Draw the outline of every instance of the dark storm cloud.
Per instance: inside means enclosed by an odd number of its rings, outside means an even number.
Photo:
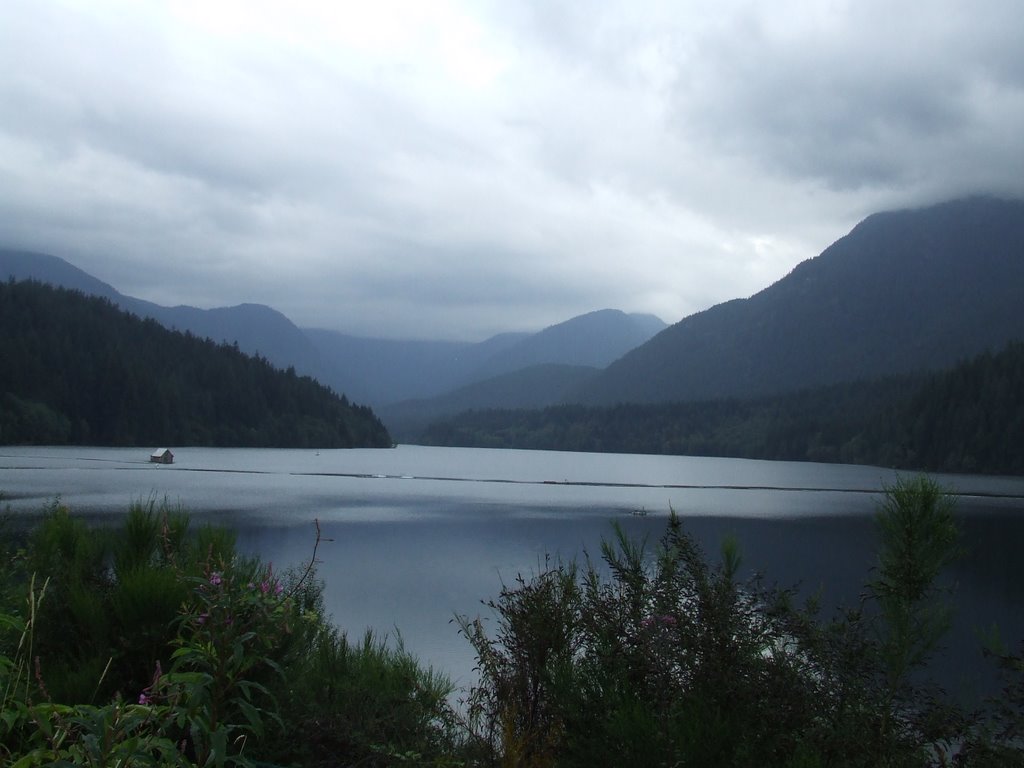
[[[776,173],[820,181],[840,191],[865,187],[929,187],[951,191],[1006,186],[1006,168],[986,161],[993,151],[1020,170],[1022,153],[1008,141],[1007,126],[1019,127],[1024,96],[1019,7],[1013,2],[958,3],[906,4],[866,2],[841,5],[838,14],[819,20],[803,18],[795,5],[792,16],[729,18],[699,43],[697,68],[680,74],[675,100],[680,128],[717,149],[745,155]]]
[[[209,306],[254,301],[271,304],[302,324],[384,335],[476,338],[501,330],[535,328],[604,306],[657,313],[669,322],[721,300],[748,295],[821,250],[868,212],[970,192],[1020,193],[1024,172],[1024,38],[1015,3],[777,2],[422,3],[387,0],[372,4],[300,1],[284,6],[181,0],[174,3],[11,1],[0,7],[0,226],[4,243],[51,251],[127,292],[160,302]]]

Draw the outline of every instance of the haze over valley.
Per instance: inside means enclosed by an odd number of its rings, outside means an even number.
[[[351,400],[374,408],[397,441],[534,448],[688,453],[882,463],[915,468],[1016,472],[1023,466],[1018,451],[1008,447],[1022,415],[1019,401],[1001,402],[979,388],[957,395],[957,408],[987,408],[991,427],[974,429],[970,445],[953,428],[933,446],[905,431],[881,433],[875,422],[894,424],[931,405],[910,403],[931,375],[1024,338],[1024,202],[976,196],[929,207],[872,215],[819,255],[750,298],[726,302],[667,326],[655,317],[607,309],[591,312],[533,333],[505,333],[478,343],[361,338],[322,329],[300,329],[276,309],[252,304],[207,310],[184,306],[167,308],[126,296],[56,256],[0,250],[0,272],[10,278],[44,281],[105,298],[128,312],[264,357],[275,366],[315,378]],[[999,391],[1015,391],[1019,377],[1012,357],[1000,362]],[[689,410],[623,411],[620,404],[687,404]],[[762,403],[739,415],[716,404],[720,401]],[[765,402],[776,415],[801,410],[804,424],[790,424],[792,416],[765,416]],[[568,413],[549,409],[573,404],[598,409]],[[618,404],[614,417],[599,410]],[[653,412],[661,428],[648,424]],[[896,419],[891,409],[909,414]]]

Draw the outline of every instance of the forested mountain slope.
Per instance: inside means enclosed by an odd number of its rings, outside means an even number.
[[[108,445],[176,445],[318,447],[390,446],[389,434],[369,409],[353,405],[310,378],[275,369],[266,359],[248,356],[236,348],[164,329],[157,322],[128,315],[108,301],[37,283],[8,281],[0,284],[0,443],[82,443]]]
[[[423,429],[435,421],[467,410],[541,408],[566,402],[566,394],[600,371],[596,368],[556,364],[538,364],[470,384],[434,398],[406,401],[380,406],[377,410],[398,442],[420,442]]]
[[[581,315],[551,326],[518,341],[513,345],[490,357],[474,373],[473,379],[479,380],[539,365],[554,364],[603,368],[631,350],[644,343],[666,327],[665,323],[655,316],[647,314],[629,314],[613,309],[604,309]]]
[[[623,404],[606,407],[570,405],[536,410],[485,410],[465,413],[436,422],[425,432],[424,443],[443,445],[718,456],[783,460],[835,461],[937,471],[1024,475],[1024,343],[1013,342],[997,354],[985,353],[942,372],[891,377],[872,382],[847,383],[788,394],[744,400],[734,398],[666,404]]]
[[[235,306],[204,309],[188,306],[167,307],[123,294],[111,286],[56,256],[22,250],[0,249],[0,280],[33,280],[108,299],[122,309],[143,318],[152,318],[168,329],[190,332],[200,338],[209,338],[216,342],[236,343],[243,352],[261,355],[280,368],[295,367],[299,373],[319,376],[321,368],[317,351],[303,333],[284,315],[268,306],[248,303]]]
[[[931,207],[872,215],[820,255],[797,266],[789,275],[752,297],[734,300],[685,318],[617,361],[578,390],[577,400],[591,403],[684,401],[724,397],[748,397],[920,370],[936,370],[988,349],[995,350],[1024,335],[1024,201],[974,197]]]

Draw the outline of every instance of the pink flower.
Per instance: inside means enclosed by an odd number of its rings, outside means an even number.
[[[144,690],[138,697],[138,704],[143,705],[149,704],[151,700]]]

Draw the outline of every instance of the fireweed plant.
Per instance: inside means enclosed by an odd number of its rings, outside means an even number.
[[[228,757],[244,757],[248,740],[263,738],[268,720],[283,728],[274,697],[268,687],[270,676],[283,674],[276,658],[280,649],[286,646],[299,618],[292,599],[284,595],[284,587],[270,565],[233,568],[223,562],[203,576],[189,580],[194,584],[193,598],[177,621],[179,631],[172,642],[171,669],[165,674],[157,667],[152,684],[139,693],[139,702],[166,704],[173,714],[174,725],[188,734],[182,736],[189,754],[199,765],[222,764]]]
[[[389,765],[397,754],[407,763],[444,764],[436,758],[454,753],[447,679],[420,667],[411,656],[369,636],[360,644],[351,644],[323,614],[322,585],[315,572],[320,530],[305,568],[279,573],[270,565],[237,556],[228,533],[205,528],[189,533],[186,517],[175,517],[152,505],[135,505],[120,529],[89,528],[55,502],[35,529],[3,553],[3,574],[11,595],[28,592],[28,601],[9,599],[0,609],[0,691],[4,695],[0,732],[0,765],[52,765]],[[47,566],[51,574],[45,596],[27,566]],[[346,727],[344,736],[323,737],[317,723]],[[100,670],[89,686],[82,686],[80,667]],[[167,615],[167,593],[143,590],[144,583],[154,590],[168,589],[177,602]],[[98,617],[83,616],[84,606],[100,613]]]

